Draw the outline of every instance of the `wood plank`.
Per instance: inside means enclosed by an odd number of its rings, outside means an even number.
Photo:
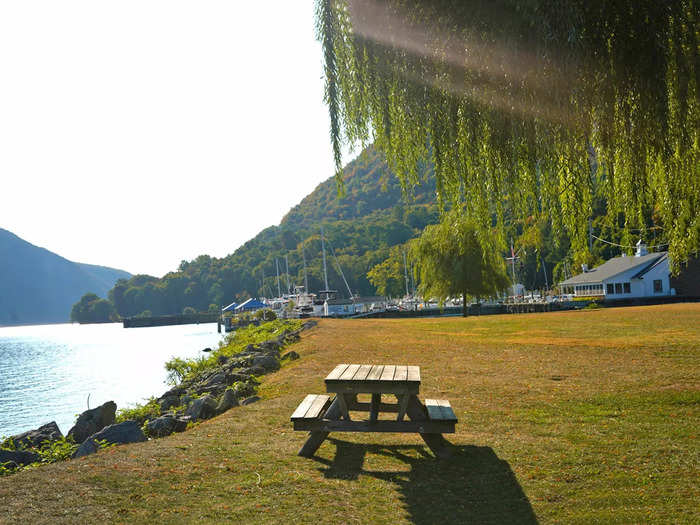
[[[382,374],[380,378],[381,381],[392,381],[393,379],[396,367],[393,365],[385,365]]]
[[[425,399],[425,406],[428,413],[428,417],[432,420],[442,420],[442,410],[436,400],[432,399]]]
[[[336,398],[339,404],[342,419],[349,420],[351,419],[349,413],[348,405],[346,396],[351,397],[351,394],[344,394],[340,393],[342,394],[337,394]]]
[[[338,364],[331,373],[328,374],[325,379],[326,381],[331,380],[337,380],[343,373],[347,368],[350,365],[346,364]]]
[[[348,393],[352,394],[369,393],[398,394],[402,394],[406,393],[413,394],[418,394],[420,385],[419,383],[411,382],[377,381],[341,381],[337,380],[326,383],[326,392],[331,393]]]
[[[398,412],[397,421],[402,421],[406,413],[407,407],[410,396],[409,394],[405,394],[401,396],[397,396],[399,409]]]
[[[348,409],[352,411],[369,412],[371,409],[371,403],[367,402],[360,402],[354,401],[348,403]],[[378,408],[379,412],[396,413],[399,411],[399,405],[395,403],[380,403]]]
[[[321,445],[328,435],[327,431],[312,430],[307,440],[297,454],[304,457],[312,457],[316,451]],[[340,416],[339,404],[336,398],[331,404],[325,415],[326,420],[337,420]],[[312,423],[319,420],[298,420],[294,422],[294,429],[297,430],[298,425],[303,425],[305,422]]]
[[[456,415],[452,409],[448,400],[444,400],[426,399],[425,404],[430,420],[457,421]]]
[[[330,403],[330,396],[324,395],[317,395],[308,410],[304,416],[304,419],[313,419],[318,418],[327,407]]]
[[[378,414],[381,402],[381,394],[372,394],[370,406],[370,422],[372,423],[376,422],[378,418]]]
[[[372,381],[379,380],[382,374],[384,367],[384,365],[373,365],[370,372],[367,377],[366,380]]]
[[[420,376],[420,368],[417,366],[408,366],[408,375],[407,380],[410,381],[420,382],[421,381]]]
[[[442,433],[455,433],[455,423],[444,421],[410,421],[380,420],[375,422],[365,421],[354,421],[319,419],[306,419],[294,421],[294,430],[301,431],[324,432],[379,432],[402,433],[419,433],[427,435],[433,434],[438,436]]]
[[[352,380],[352,379],[359,369],[361,365],[357,364],[350,364],[340,377],[339,380],[343,381],[348,380]]]
[[[457,417],[453,410],[449,401],[447,400],[436,400],[438,404],[441,408],[443,418],[441,419],[449,421],[457,421]]]
[[[393,380],[396,381],[405,381],[407,380],[408,368],[406,365],[398,365],[400,366],[396,366],[396,368]]]
[[[313,402],[316,398],[316,394],[308,394],[296,409],[292,415],[290,419],[293,420],[298,419],[302,419],[310,407]]]
[[[372,366],[373,365],[361,365],[357,372],[353,378],[354,381],[364,381],[371,370]]]

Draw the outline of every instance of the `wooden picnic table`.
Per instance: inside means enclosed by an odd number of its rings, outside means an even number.
[[[418,398],[421,379],[419,366],[397,365],[339,364],[325,378],[326,391],[336,396],[332,401],[329,395],[308,394],[290,417],[295,430],[310,430],[309,438],[299,452],[300,456],[311,457],[331,432],[405,432],[418,433],[435,455],[441,457],[449,455],[449,443],[443,438],[442,433],[454,433],[457,420],[448,400],[427,399],[424,405]],[[353,420],[350,412],[365,412],[369,414],[368,419]],[[379,413],[397,413],[395,420],[379,419]],[[382,394],[396,397],[397,403],[382,403]],[[360,402],[357,397],[361,394],[371,394],[370,402]],[[406,415],[411,421],[405,421]]]

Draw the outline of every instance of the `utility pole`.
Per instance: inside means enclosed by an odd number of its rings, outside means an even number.
[[[589,248],[589,252],[592,253],[593,241],[593,236],[592,219],[589,218],[588,222],[589,238],[589,243],[588,241]]]

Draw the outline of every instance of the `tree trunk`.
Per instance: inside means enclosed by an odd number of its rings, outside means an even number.
[[[467,317],[468,316],[467,303],[467,294],[465,291],[463,294],[463,317]]]

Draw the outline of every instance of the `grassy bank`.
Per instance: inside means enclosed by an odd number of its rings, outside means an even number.
[[[265,377],[259,391],[264,400],[247,407],[236,408],[185,433],[146,443],[112,448],[80,460],[56,464],[0,479],[0,522],[174,522],[209,521],[332,523],[535,523],[630,523],[697,523],[700,519],[698,429],[700,425],[700,304],[673,305],[525,315],[437,319],[385,320],[324,320],[293,347],[302,358]],[[458,449],[449,463],[432,459],[418,436],[385,434],[333,434],[312,460],[295,456],[306,434],[292,431],[288,417],[306,393],[323,393],[323,377],[339,362],[415,364],[422,367],[421,397],[449,398],[460,420],[457,434],[448,436]]]

